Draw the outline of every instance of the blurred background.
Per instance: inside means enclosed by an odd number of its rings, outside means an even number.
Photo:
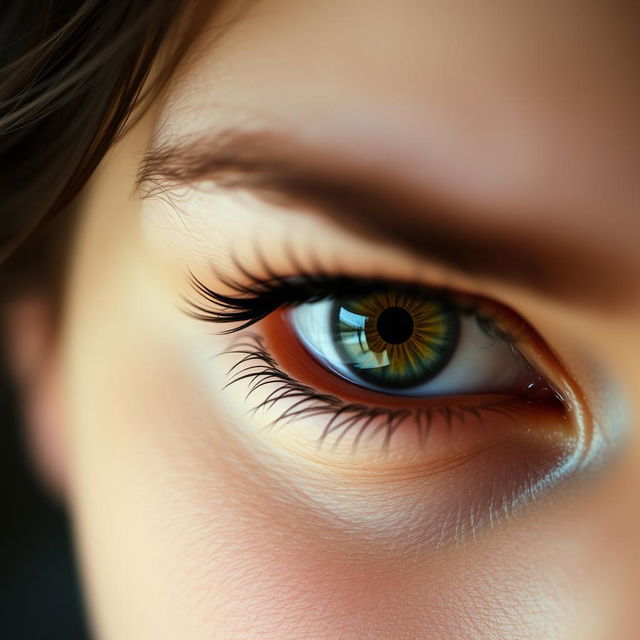
[[[43,491],[30,471],[16,404],[3,367],[0,362],[0,511],[3,515],[0,530],[0,639],[5,640],[78,640],[88,638],[80,600],[77,573],[72,554],[69,526],[63,510]]]

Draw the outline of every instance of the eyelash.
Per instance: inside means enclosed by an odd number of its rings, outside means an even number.
[[[264,319],[276,310],[304,303],[317,302],[330,297],[339,297],[389,289],[398,284],[408,293],[420,294],[429,288],[374,279],[356,279],[346,276],[337,276],[320,272],[311,274],[300,271],[297,277],[282,276],[268,269],[268,278],[259,278],[237,263],[236,266],[247,279],[247,284],[219,277],[220,282],[232,292],[224,294],[211,290],[191,272],[189,279],[192,288],[204,304],[187,299],[187,314],[196,319],[212,323],[237,325],[219,333],[223,335],[239,332]],[[430,288],[434,296],[447,301],[464,313],[473,315],[481,328],[490,337],[505,341],[515,349],[522,338],[521,331],[508,331],[498,325],[493,318],[482,312],[479,305],[468,304],[463,305],[447,290],[439,288]]]
[[[341,430],[334,447],[353,427],[358,429],[351,448],[354,452],[365,432],[372,430],[374,434],[381,432],[385,433],[383,449],[387,448],[395,431],[411,418],[416,428],[420,444],[424,444],[434,418],[439,415],[444,419],[449,429],[463,422],[467,416],[481,420],[486,413],[499,413],[515,420],[516,414],[509,409],[519,403],[515,400],[502,400],[463,406],[442,405],[407,409],[394,409],[387,407],[371,407],[358,403],[348,403],[331,394],[318,392],[311,387],[296,380],[281,370],[265,346],[262,337],[252,332],[245,340],[235,344],[223,354],[242,357],[228,372],[230,378],[225,388],[246,380],[248,384],[247,399],[260,388],[272,385],[277,387],[252,408],[252,413],[275,406],[283,399],[297,399],[295,403],[284,410],[269,423],[268,427],[285,426],[292,420],[302,417],[309,417],[327,415],[328,419],[318,439],[319,445],[332,433]]]
[[[294,400],[294,404],[283,410],[269,423],[268,427],[284,426],[292,420],[307,417],[327,416],[327,420],[318,439],[319,446],[328,435],[338,432],[338,441],[350,431],[356,430],[352,450],[357,447],[365,432],[384,433],[383,449],[387,448],[394,433],[409,420],[416,427],[419,443],[423,445],[435,417],[441,417],[450,430],[472,416],[482,424],[485,415],[499,413],[516,421],[515,406],[522,403],[522,399],[505,399],[455,406],[444,403],[429,406],[398,409],[345,401],[333,394],[320,392],[292,377],[280,368],[276,360],[269,352],[262,337],[258,333],[252,332],[240,336],[222,355],[232,355],[239,359],[227,373],[229,379],[225,388],[245,381],[248,385],[247,399],[259,389],[274,386],[267,396],[252,408],[252,413],[276,407],[282,399]],[[373,279],[363,280],[317,272],[311,275],[298,268],[296,277],[281,276],[267,268],[267,278],[259,278],[240,265],[235,264],[247,283],[217,277],[230,293],[224,294],[211,290],[191,272],[190,283],[199,300],[186,299],[186,313],[196,319],[216,324],[233,324],[230,328],[219,331],[224,335],[238,333],[253,326],[279,309],[339,296],[392,287],[395,283]],[[498,326],[495,320],[477,306],[470,303],[463,305],[449,291],[432,288],[433,294],[453,301],[462,312],[472,314],[484,332],[492,338],[504,340],[523,362],[527,362],[518,346],[523,337],[521,326],[512,332]],[[425,287],[401,284],[406,289],[424,292]],[[556,391],[558,402],[563,404],[560,394]],[[536,403],[532,393],[531,404]]]

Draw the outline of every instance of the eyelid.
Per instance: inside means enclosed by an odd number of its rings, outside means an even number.
[[[462,539],[485,524],[493,527],[515,510],[521,508],[574,471],[576,441],[568,420],[558,424],[558,409],[518,405],[511,416],[505,406],[469,414],[466,422],[448,419],[448,404],[433,412],[433,422],[426,431],[415,424],[411,412],[400,410],[408,420],[394,432],[383,416],[382,423],[366,428],[370,412],[361,403],[351,415],[342,412],[354,406],[321,393],[291,378],[267,350],[263,355],[256,352],[265,343],[260,339],[273,317],[258,328],[224,340],[233,344],[221,355],[231,363],[226,386],[239,385],[237,428],[243,429],[249,440],[258,439],[258,448],[276,461],[275,471],[282,471],[287,485],[292,484],[305,508],[320,508],[322,513],[347,527],[352,536],[378,531],[401,544],[409,531],[417,531],[426,545],[436,544],[434,548]],[[319,434],[333,415],[357,420],[355,427]],[[300,402],[310,402],[311,412],[285,417],[290,407]]]
[[[295,475],[304,484],[313,477],[312,489],[337,483],[340,488],[338,507],[348,509],[354,500],[367,509],[372,492],[401,490],[416,491],[423,494],[425,526],[446,527],[456,525],[450,518],[458,507],[476,514],[487,511],[494,524],[513,507],[520,506],[574,471],[582,458],[574,423],[564,412],[564,407],[534,406],[516,402],[511,406],[498,397],[494,405],[486,398],[478,399],[467,415],[445,399],[432,409],[426,430],[414,421],[414,413],[402,407],[388,419],[376,409],[372,414],[364,405],[345,404],[345,399],[327,397],[330,405],[325,404],[326,395],[289,378],[285,365],[270,358],[267,366],[257,367],[263,359],[247,341],[259,340],[269,322],[260,327],[260,334],[253,332],[232,338],[232,342],[243,341],[248,347],[226,352],[234,359],[233,372],[238,378],[229,380],[228,385],[240,384],[243,408],[251,397],[249,433],[284,463],[289,479]],[[408,506],[401,494],[394,493],[386,497],[385,508],[404,509]],[[331,416],[355,420],[355,425],[324,432],[322,428],[334,421]],[[287,417],[289,408],[299,402],[310,402],[311,411]],[[355,494],[344,493],[346,481]],[[381,418],[367,425],[370,415]],[[463,534],[462,529],[454,528],[455,537]],[[247,353],[252,358],[243,364]],[[415,416],[422,414],[417,406]]]
[[[335,287],[362,292],[362,287],[374,288],[379,287],[390,288],[396,286],[414,288],[420,292],[431,291],[438,295],[449,297],[464,309],[476,313],[480,320],[485,319],[485,328],[495,331],[496,337],[519,346],[527,351],[527,356],[542,375],[553,385],[559,398],[573,414],[580,414],[581,441],[588,443],[590,419],[582,405],[585,396],[535,329],[513,310],[491,299],[465,291],[454,291],[441,287],[432,287],[377,277],[365,278],[330,273],[320,268],[314,273],[301,268],[288,274],[278,274],[263,261],[262,267],[263,278],[256,276],[236,261],[236,267],[243,281],[217,275],[223,294],[208,287],[191,272],[190,283],[199,299],[186,298],[187,314],[197,319],[216,324],[228,324],[231,328],[216,332],[220,334],[231,334],[243,331],[261,321],[261,326],[267,327],[278,311],[300,302],[316,300],[335,294]],[[380,403],[380,393],[370,397],[372,404]],[[499,314],[499,322],[491,321]],[[344,388],[337,395],[344,394]]]
[[[211,289],[193,273],[189,272],[189,284],[199,299],[185,298],[187,313],[196,319],[214,323],[237,325],[219,332],[223,334],[233,333],[249,327],[282,307],[329,298],[341,295],[401,287],[408,292],[412,291],[455,300],[456,305],[467,311],[475,311],[479,317],[492,318],[489,309],[497,308],[498,304],[480,296],[439,286],[419,285],[415,283],[381,278],[366,278],[326,273],[319,270],[314,274],[302,271],[295,275],[279,275],[269,269],[265,278],[254,276],[241,266],[236,265],[246,280],[243,282],[217,275],[222,291]],[[524,322],[514,313],[501,305],[505,321],[501,324],[500,338],[507,340],[515,340]]]
[[[551,367],[550,362],[559,362],[559,358],[551,352],[545,341],[531,325],[512,309],[494,300],[468,292],[380,278],[365,278],[329,273],[320,269],[313,273],[301,268],[296,275],[278,274],[264,262],[262,266],[265,277],[257,277],[236,261],[236,267],[244,281],[216,275],[224,293],[213,290],[193,273],[189,272],[189,283],[197,298],[185,297],[185,312],[193,318],[214,324],[231,325],[228,329],[217,331],[221,335],[237,333],[266,319],[278,310],[300,303],[319,300],[334,295],[340,290],[361,292],[365,289],[392,288],[398,286],[421,292],[429,291],[436,295],[449,298],[465,312],[474,313],[486,332],[493,333],[497,338],[526,348],[533,365],[555,386],[560,397],[583,398],[574,381],[566,383],[569,378],[563,366]]]
[[[445,401],[453,406],[473,405],[477,400],[472,394],[464,393],[455,395],[424,397],[426,396],[394,395],[357,386],[346,382],[338,377],[328,369],[315,361],[308,353],[295,334],[290,323],[285,319],[286,309],[282,309],[272,314],[261,323],[261,333],[278,354],[278,361],[282,368],[298,378],[302,374],[313,375],[314,381],[322,391],[339,396],[348,402],[363,402],[370,405],[400,408],[417,408],[430,405],[434,407],[442,406]],[[479,394],[486,398],[505,399],[511,395],[503,393]],[[559,390],[554,388],[559,403],[564,404],[564,400]],[[532,404],[536,401],[532,396]],[[544,377],[549,380],[545,372]]]

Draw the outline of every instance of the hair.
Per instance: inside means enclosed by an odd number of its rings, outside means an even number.
[[[167,82],[184,56],[202,22],[204,5],[209,12],[216,3],[187,0],[21,0],[5,4],[0,11],[0,260],[21,264],[16,253],[43,223],[68,207],[95,169],[106,152],[128,124],[135,121]],[[36,262],[43,262],[40,248],[22,260],[21,269],[33,270]],[[162,45],[162,64],[153,68]]]

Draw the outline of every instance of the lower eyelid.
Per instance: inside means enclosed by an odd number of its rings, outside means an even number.
[[[316,505],[322,514],[332,514],[332,522],[346,526],[349,535],[379,533],[398,544],[407,544],[407,531],[418,531],[419,543],[437,549],[449,541],[455,541],[484,525],[492,525],[574,472],[581,460],[581,439],[574,411],[562,401],[537,403],[510,396],[474,396],[431,399],[402,397],[369,392],[370,406],[402,411],[412,404],[409,415],[390,437],[383,420],[380,429],[366,429],[360,441],[356,441],[366,419],[357,421],[352,428],[322,435],[329,420],[351,400],[345,391],[349,386],[315,362],[288,331],[280,310],[250,329],[237,335],[223,355],[230,369],[226,385],[239,385],[238,410],[249,409],[243,424],[258,448],[276,460],[270,468],[282,473],[286,487],[293,487],[297,496],[309,495],[304,506]],[[297,415],[281,420],[280,416],[302,398],[321,411]],[[433,415],[429,429],[421,431],[414,416],[426,405],[431,406]],[[359,406],[366,401],[357,388]],[[322,393],[332,404],[322,406]],[[463,403],[469,403],[469,412],[461,411]],[[465,414],[451,417],[448,412]]]
[[[564,404],[553,394],[543,402],[529,402],[525,399],[503,394],[490,394],[426,398],[381,394],[346,383],[311,358],[291,330],[279,311],[259,325],[269,354],[277,359],[277,367],[303,385],[309,385],[318,395],[326,394],[341,401],[344,407],[371,407],[380,412],[407,414],[400,427],[393,432],[393,448],[396,452],[404,441],[412,452],[424,434],[428,434],[430,454],[438,454],[436,443],[447,436],[443,451],[449,454],[455,447],[451,439],[453,433],[457,434],[459,447],[466,449],[479,441],[478,428],[483,430],[482,442],[516,436],[533,440],[544,438],[568,448],[576,429]],[[325,434],[321,425],[310,436],[316,441]],[[318,412],[314,424],[321,423],[322,412]],[[374,420],[371,431],[375,431],[381,421]],[[355,421],[352,430],[357,433],[361,426]],[[466,428],[452,428],[454,424],[463,423]],[[346,409],[344,423],[352,415]],[[491,434],[488,433],[487,422],[492,424]],[[324,414],[324,424],[331,419]],[[380,437],[375,444],[380,451]],[[378,428],[378,435],[386,433]],[[344,439],[349,442],[357,436]],[[341,429],[336,429],[337,436]]]
[[[544,481],[551,472],[559,472],[569,465],[573,452],[572,425],[561,406],[543,408],[519,402],[509,409],[508,399],[487,400],[485,408],[476,407],[473,413],[449,421],[445,411],[434,411],[429,429],[421,431],[414,415],[408,415],[392,436],[392,442],[387,442],[386,421],[382,420],[382,428],[377,430],[375,421],[354,448],[362,423],[346,431],[339,429],[319,438],[328,420],[325,414],[311,414],[273,422],[273,414],[281,416],[298,398],[295,388],[274,374],[277,398],[273,405],[268,402],[265,411],[251,412],[250,428],[253,436],[290,461],[292,471],[300,474],[307,465],[327,478],[338,476],[349,482],[364,483],[362,490],[367,491],[390,484],[425,481],[449,484],[453,482],[472,482],[473,477],[482,484],[488,484],[487,475],[501,478],[495,488],[514,485],[514,494]],[[257,347],[238,345],[238,349],[228,350],[227,355],[234,358],[234,369],[230,384],[247,380],[250,389],[256,368]],[[258,406],[273,392],[268,378],[257,377],[259,382],[268,382],[261,387],[252,402],[252,406]],[[242,364],[247,354],[251,354],[251,359]],[[336,408],[331,406],[327,411],[335,414]]]
[[[469,417],[465,422],[450,424],[442,414],[435,416],[422,447],[418,446],[417,429],[411,418],[394,435],[388,447],[380,446],[385,437],[384,432],[363,439],[354,452],[350,433],[343,440],[337,432],[318,442],[327,417],[311,415],[273,425],[273,418],[297,400],[287,395],[292,387],[286,379],[275,376],[273,381],[279,396],[275,404],[255,413],[250,411],[245,425],[251,442],[256,439],[259,452],[274,460],[269,468],[282,476],[285,484],[309,508],[313,506],[334,525],[345,527],[350,536],[380,534],[394,545],[411,542],[410,530],[417,532],[416,544],[440,548],[443,544],[457,540],[484,524],[496,524],[501,518],[553,486],[572,469],[573,446],[571,421],[560,406],[543,408],[519,403],[512,414],[504,409]],[[255,346],[246,335],[241,343],[225,352],[234,368],[229,382],[232,386],[235,374],[242,380],[237,398],[241,408],[246,405],[247,390],[252,388],[254,377],[248,370],[260,366]],[[249,398],[253,408],[273,391],[268,382]],[[251,359],[242,364],[248,353]]]
[[[317,434],[313,429],[313,418],[303,419],[291,429],[275,430],[271,436],[281,449],[307,461],[317,468],[346,477],[372,480],[378,482],[434,477],[462,467],[490,454],[507,466],[506,451],[516,449],[528,451],[528,461],[544,458],[549,461],[546,469],[558,467],[571,458],[573,448],[570,434],[557,428],[560,417],[557,412],[547,411],[544,415],[522,407],[510,413],[497,407],[495,411],[478,410],[477,416],[466,416],[464,422],[451,424],[441,415],[434,416],[429,429],[422,436],[414,418],[410,416],[393,435],[387,446],[381,445],[387,434],[373,430],[365,434],[355,450],[353,446],[354,433],[343,438],[344,432],[329,434],[319,445]]]

